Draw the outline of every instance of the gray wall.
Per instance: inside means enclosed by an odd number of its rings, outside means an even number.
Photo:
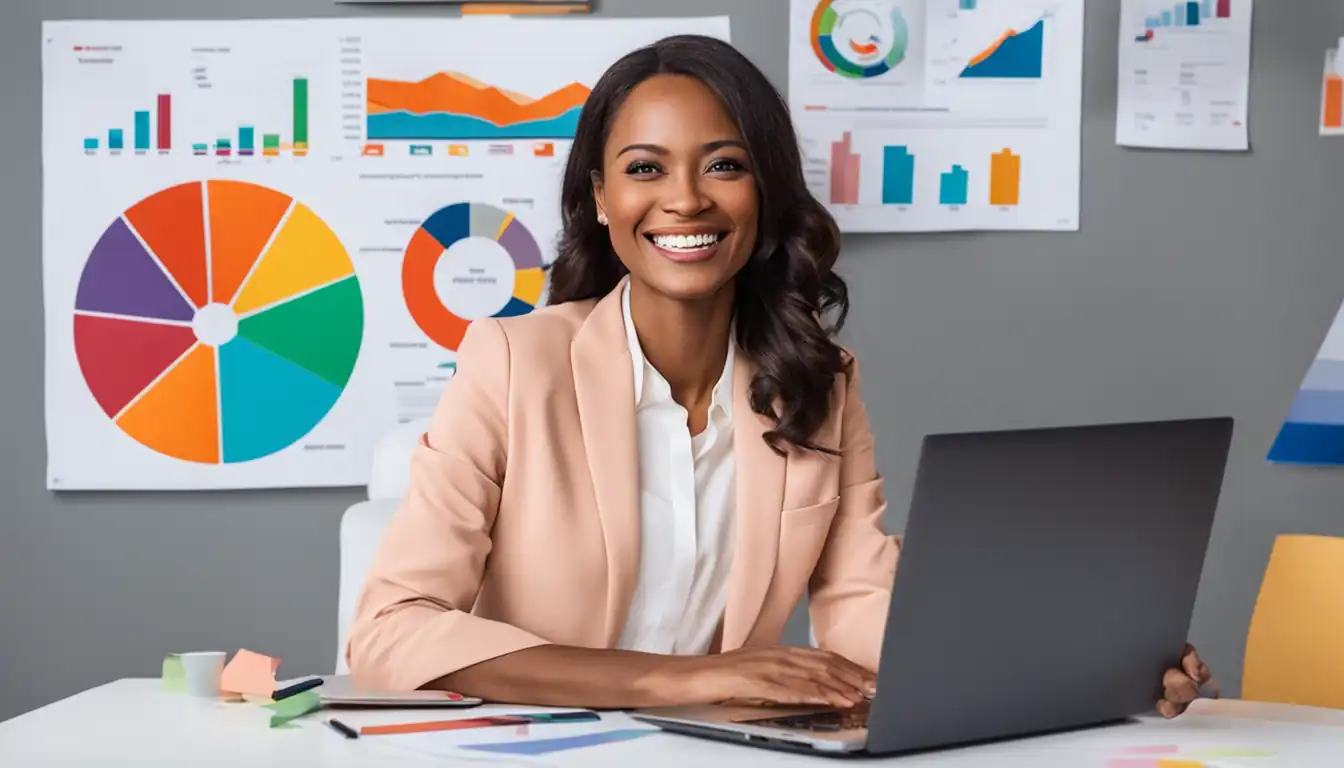
[[[890,529],[903,527],[920,436],[931,431],[1090,421],[1230,414],[1240,423],[1191,635],[1234,694],[1256,587],[1274,535],[1281,532],[1344,534],[1344,473],[1267,466],[1262,458],[1344,293],[1344,219],[1337,199],[1344,174],[1344,143],[1314,137],[1322,53],[1344,27],[1344,7],[1334,3],[1259,3],[1255,27],[1251,117],[1254,153],[1228,156],[1120,150],[1113,143],[1118,2],[1091,0],[1087,23],[1083,158],[1083,228],[1080,233],[848,237],[842,262],[855,302],[847,337],[864,361],[866,393],[891,498]],[[329,671],[334,653],[338,516],[357,492],[54,495],[44,489],[40,235],[40,20],[45,18],[210,18],[219,3],[202,0],[19,0],[0,9],[0,223],[6,264],[0,286],[0,446],[0,719],[118,677],[155,675],[163,652],[182,649],[251,647],[283,657],[286,675]],[[784,0],[601,0],[604,14],[649,16],[672,6],[688,16],[731,11],[735,42],[785,88],[787,19]],[[319,0],[238,0],[227,7],[239,15],[295,17],[376,12]],[[447,12],[427,5],[418,14]]]

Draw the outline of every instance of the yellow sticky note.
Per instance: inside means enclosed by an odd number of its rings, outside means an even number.
[[[226,692],[256,695],[270,697],[276,689],[276,675],[281,659],[266,656],[241,648],[224,668],[221,679],[221,689]]]

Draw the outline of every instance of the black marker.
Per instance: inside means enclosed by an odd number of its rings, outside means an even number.
[[[360,736],[355,730],[335,719],[330,719],[326,721],[330,727],[349,739],[356,739]]]

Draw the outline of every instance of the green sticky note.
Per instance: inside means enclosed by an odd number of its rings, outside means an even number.
[[[178,654],[170,654],[165,657],[162,666],[162,689],[171,692],[184,692],[186,688],[184,672],[181,659]]]
[[[274,728],[282,725],[294,719],[319,709],[321,702],[320,696],[315,691],[307,691],[264,706],[273,711],[270,721],[270,727]]]

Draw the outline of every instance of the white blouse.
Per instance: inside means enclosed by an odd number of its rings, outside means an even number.
[[[631,318],[628,283],[622,295],[623,316],[633,365],[641,509],[642,536],[638,582],[618,648],[665,654],[703,654],[709,650],[725,607],[733,544],[736,478],[732,416],[732,376],[735,346],[731,336],[724,369],[713,391],[706,429],[692,437],[687,424],[688,411],[673,400],[668,381],[645,359]]]

